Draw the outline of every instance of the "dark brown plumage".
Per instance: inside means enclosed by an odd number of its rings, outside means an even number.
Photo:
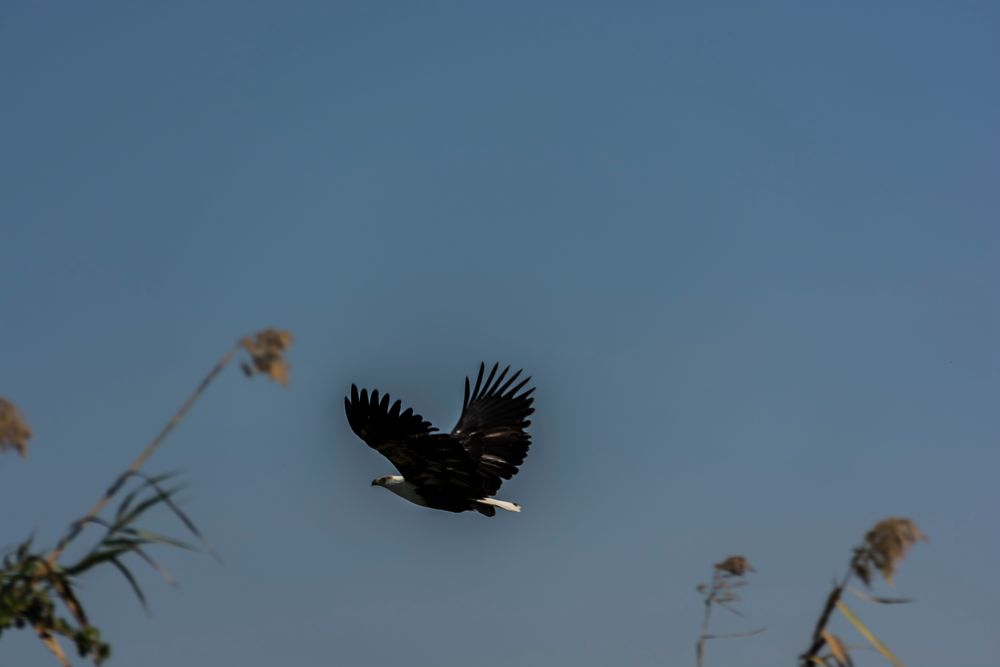
[[[388,394],[358,389],[352,384],[351,395],[344,399],[347,417],[352,430],[367,444],[390,460],[410,486],[405,490],[381,482],[390,478],[377,479],[373,484],[384,485],[403,497],[432,508],[456,512],[474,510],[493,517],[496,505],[481,502],[497,493],[503,481],[516,474],[530,447],[530,435],[526,432],[533,409],[533,388],[522,391],[531,377],[518,381],[520,370],[508,377],[509,366],[497,375],[499,364],[495,364],[485,378],[485,364],[481,364],[474,388],[466,377],[462,415],[451,433],[442,433],[410,408],[402,412],[400,400],[392,402]]]

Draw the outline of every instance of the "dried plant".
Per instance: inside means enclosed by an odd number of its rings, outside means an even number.
[[[146,598],[125,557],[142,560],[171,584],[172,576],[150,555],[150,548],[159,545],[188,549],[193,548],[184,542],[139,528],[135,523],[156,507],[168,509],[206,549],[214,554],[190,518],[179,509],[174,498],[181,486],[163,486],[172,480],[172,475],[146,476],[139,470],[242,347],[247,350],[256,369],[283,384],[288,384],[288,365],[283,356],[293,340],[289,332],[265,330],[234,345],[215,365],[174,415],[124,472],[119,475],[94,506],[79,519],[73,522],[54,548],[47,553],[33,548],[33,539],[28,539],[6,554],[0,569],[0,637],[5,630],[31,628],[63,667],[71,665],[58,638],[62,637],[71,641],[81,657],[99,664],[110,655],[110,646],[102,640],[99,630],[91,624],[75,591],[77,578],[94,568],[109,565],[117,569],[128,582],[140,603],[146,607]],[[0,445],[17,447],[21,452],[30,432],[11,403],[0,398]],[[64,552],[88,526],[103,527],[104,534],[81,558],[69,564],[62,563]],[[138,482],[120,501],[112,518],[101,518],[101,513],[134,479]]]
[[[708,630],[713,605],[719,606],[737,615],[743,615],[731,605],[740,601],[737,590],[749,584],[745,577],[747,573],[755,571],[745,556],[733,555],[714,565],[711,584],[698,584],[697,591],[704,596],[704,612],[702,628],[696,644],[696,666],[701,667],[704,663],[705,644],[708,640],[751,636],[763,632],[765,627],[750,632],[719,634],[710,634]]]
[[[839,583],[835,584],[825,603],[816,625],[810,647],[800,657],[800,662],[803,666],[815,664],[830,667],[851,667],[853,663],[848,649],[841,639],[828,629],[834,610],[838,610],[872,646],[896,667],[902,667],[903,663],[872,633],[843,601],[843,594],[854,575],[870,590],[872,586],[872,570],[878,571],[890,587],[897,568],[914,544],[928,539],[910,518],[892,517],[879,522],[866,533],[863,543],[855,548],[847,572]],[[853,591],[860,599],[880,604],[897,604],[909,602],[909,599],[874,596],[866,593]],[[825,646],[830,652],[820,655]]]
[[[289,384],[289,366],[284,357],[285,352],[293,342],[293,334],[288,331],[273,329],[268,329],[257,333],[252,339],[248,337],[241,340],[241,344],[251,356],[252,365],[245,363],[241,365],[242,370],[248,377],[261,372],[285,387]]]
[[[756,572],[746,557],[738,555],[733,555],[714,565],[714,571],[728,574],[734,577],[744,577],[747,572]]]
[[[852,570],[870,589],[871,583],[871,568],[878,570],[888,585],[892,586],[894,573],[898,565],[906,556],[912,546],[919,541],[927,541],[926,537],[919,529],[913,521],[907,518],[891,518],[878,522],[866,535],[863,544],[856,548],[852,562]]]
[[[5,398],[0,397],[0,452],[6,451],[10,449],[16,449],[23,458],[27,455],[27,441],[32,437],[32,433],[16,406]]]

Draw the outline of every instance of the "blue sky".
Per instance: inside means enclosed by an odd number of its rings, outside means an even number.
[[[115,572],[85,578],[81,595],[114,646],[114,665],[306,664],[451,666],[692,664],[701,611],[695,586],[724,555],[744,552],[759,569],[742,605],[747,619],[718,617],[720,632],[767,625],[765,635],[710,645],[707,664],[788,665],[805,646],[824,595],[868,526],[886,515],[909,515],[932,537],[903,564],[896,588],[918,604],[856,610],[911,667],[995,665],[999,490],[1000,190],[1000,11],[994,3],[456,3],[21,3],[0,4],[0,201],[4,276],[0,289],[0,392],[20,405],[36,432],[28,461],[3,457],[4,544],[35,531],[50,543],[151,437],[220,354],[239,336],[270,325],[295,331],[291,389],[226,373],[151,462],[148,471],[182,470],[190,486],[185,505],[225,561],[183,553],[161,554],[181,583],[177,591],[143,573],[153,613],[147,618]],[[525,367],[538,386],[531,455],[500,496],[523,503],[524,513],[493,518],[424,511],[368,484],[392,467],[349,433],[341,401],[352,382],[390,392],[443,428],[459,416],[463,378],[485,358]],[[27,633],[2,638],[0,664],[50,665],[50,656]]]

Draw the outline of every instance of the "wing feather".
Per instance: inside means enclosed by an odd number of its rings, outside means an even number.
[[[482,382],[485,366],[481,364],[474,389],[470,395],[467,391],[462,414],[452,431],[452,435],[462,435],[478,431],[489,432],[511,429],[522,430],[531,424],[527,418],[534,412],[532,395],[533,389],[517,394],[532,378],[527,377],[510,390],[511,383],[521,376],[522,371],[518,371],[505,383],[500,386],[510,366],[494,381],[499,364],[494,365],[485,383]],[[470,384],[466,377],[466,388]]]
[[[407,480],[421,488],[422,495],[440,505],[452,502],[466,502],[468,498],[484,497],[483,483],[478,471],[476,462],[458,440],[447,434],[436,433],[437,429],[410,408],[400,413],[401,404],[399,400],[392,403],[389,394],[380,394],[377,389],[369,393],[352,385],[350,398],[345,397],[345,407],[349,424],[356,435],[371,447],[387,458]]]
[[[505,380],[511,367],[507,366],[497,377],[498,363],[494,364],[484,383],[485,364],[481,363],[474,390],[469,393],[470,380],[466,378],[465,385],[466,389],[462,415],[452,432],[472,458],[478,462],[478,472],[488,495],[495,494],[504,480],[516,474],[530,447],[530,436],[525,430],[530,424],[528,417],[534,412],[532,395],[535,389],[522,390],[532,378],[528,377],[514,385],[523,372],[519,370]]]
[[[380,400],[378,390],[373,390],[370,396],[365,388],[360,391],[352,384],[350,399],[345,396],[345,408],[349,424],[354,432],[367,444],[380,452],[389,445],[413,437],[433,433],[437,429],[410,408],[399,414],[401,403],[397,400],[390,411],[389,406],[390,397],[385,393]]]

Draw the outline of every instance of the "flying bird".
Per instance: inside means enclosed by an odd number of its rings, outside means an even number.
[[[517,382],[521,369],[508,378],[509,365],[497,376],[499,364],[494,365],[484,381],[485,365],[481,363],[474,387],[466,377],[462,415],[450,433],[442,433],[410,408],[402,412],[399,399],[390,405],[390,396],[374,390],[370,393],[352,384],[350,397],[345,397],[346,414],[351,428],[358,437],[389,460],[401,474],[381,477],[372,481],[372,486],[380,486],[417,505],[459,513],[473,509],[486,516],[494,516],[497,508],[520,513],[520,504],[493,498],[505,478],[510,480],[524,460],[530,445],[530,435],[526,432],[533,409],[533,388],[522,391],[530,377]]]

